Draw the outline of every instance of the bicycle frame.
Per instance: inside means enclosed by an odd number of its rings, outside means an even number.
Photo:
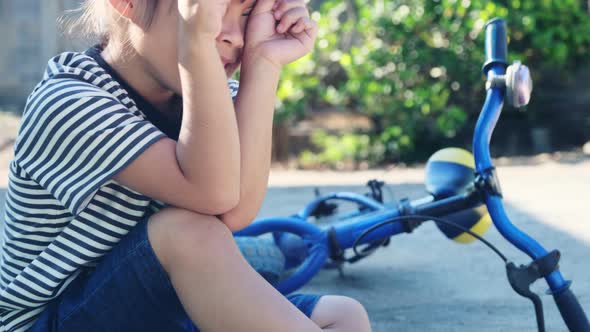
[[[256,236],[268,233],[275,233],[275,240],[279,240],[276,233],[291,233],[300,237],[299,245],[307,246],[307,251],[295,272],[288,278],[279,282],[275,287],[284,294],[294,291],[307,283],[322,267],[330,256],[334,255],[336,251],[351,248],[355,242],[367,229],[400,216],[423,215],[437,217],[464,210],[485,203],[495,226],[503,237],[534,260],[542,259],[550,254],[543,246],[511,223],[505,212],[489,149],[491,136],[503,108],[505,87],[493,86],[488,89],[485,102],[474,131],[473,149],[478,180],[487,185],[474,186],[474,189],[465,193],[438,200],[408,202],[400,208],[390,208],[372,199],[353,193],[335,193],[319,197],[306,206],[301,212],[290,217],[268,218],[259,220],[234,235],[239,236]],[[588,320],[583,310],[570,288],[571,282],[564,279],[558,268],[544,277],[566,324],[571,331],[590,331]],[[486,24],[486,60],[483,70],[488,79],[504,75],[508,65],[505,21],[499,19],[494,19]],[[326,229],[321,228],[306,221],[321,202],[335,199],[354,202],[370,210],[355,222],[345,222]],[[364,237],[361,243],[372,243],[399,234],[409,232],[413,229],[411,224],[396,222],[376,229]]]

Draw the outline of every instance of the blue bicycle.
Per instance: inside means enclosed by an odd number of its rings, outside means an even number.
[[[413,202],[406,199],[394,204],[383,204],[382,183],[375,180],[368,182],[372,192],[367,195],[342,192],[319,196],[296,215],[257,220],[248,227],[236,233],[236,240],[250,263],[280,291],[287,294],[303,286],[318,273],[321,268],[338,267],[347,262],[355,262],[367,256],[383,245],[387,245],[392,236],[410,232],[425,222],[433,221],[445,235],[463,243],[478,239],[494,251],[505,263],[509,283],[517,293],[533,301],[539,331],[545,331],[542,304],[539,296],[530,290],[531,284],[542,277],[546,280],[562,317],[570,331],[590,332],[590,325],[587,317],[570,287],[571,281],[565,279],[558,268],[560,253],[556,250],[549,252],[535,240],[512,224],[506,214],[502,202],[502,193],[489,150],[489,142],[505,101],[518,108],[528,104],[532,90],[532,83],[528,67],[516,62],[510,66],[507,61],[507,47],[506,24],[504,20],[496,18],[486,24],[485,52],[487,57],[482,70],[487,78],[485,103],[476,125],[473,142],[474,156],[464,150],[452,148],[439,151],[429,159],[426,168],[426,186],[431,196]],[[529,264],[517,266],[481,236],[492,222],[505,239],[533,259]],[[319,227],[307,219],[335,215],[338,205],[332,202],[340,200],[358,204],[358,211],[337,218],[336,222]],[[257,236],[272,233],[272,239],[264,241],[262,248]],[[354,256],[346,257],[346,251],[354,250]]]

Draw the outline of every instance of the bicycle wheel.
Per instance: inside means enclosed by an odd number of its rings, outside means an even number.
[[[285,264],[285,257],[279,248],[275,244],[273,238],[248,237],[236,236],[235,240],[243,255],[250,265],[262,276],[270,283],[274,284],[279,281],[284,272]]]

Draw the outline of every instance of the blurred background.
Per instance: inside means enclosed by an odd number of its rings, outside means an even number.
[[[273,152],[274,165],[295,168],[365,169],[392,163],[409,164],[425,161],[434,151],[446,146],[470,147],[472,131],[484,97],[484,80],[480,70],[483,60],[483,26],[488,19],[499,16],[507,19],[510,38],[509,53],[511,61],[520,60],[531,68],[535,85],[531,104],[525,110],[505,109],[492,143],[493,156],[523,156],[560,151],[583,156],[590,154],[590,76],[590,17],[587,0],[510,0],[496,1],[450,0],[313,0],[309,2],[313,18],[321,24],[315,51],[284,69],[278,93]],[[7,123],[22,111],[26,97],[41,77],[48,59],[64,50],[82,50],[93,43],[73,39],[62,32],[58,20],[67,11],[79,7],[79,0],[0,0],[0,109],[3,114],[1,130],[7,132]],[[75,18],[75,12],[66,16]]]

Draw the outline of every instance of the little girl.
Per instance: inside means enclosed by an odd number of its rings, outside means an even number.
[[[0,331],[197,331],[196,326],[205,331],[370,331],[366,310],[357,301],[343,296],[292,295],[283,297],[248,265],[233,240],[232,232],[247,226],[257,214],[265,193],[269,172],[273,107],[281,68],[311,51],[319,28],[309,15],[303,0],[90,0],[86,0],[81,26],[99,35],[100,43],[82,53],[66,52],[51,59],[43,77],[27,100],[10,167],[0,271]],[[228,79],[241,64],[240,82]]]

